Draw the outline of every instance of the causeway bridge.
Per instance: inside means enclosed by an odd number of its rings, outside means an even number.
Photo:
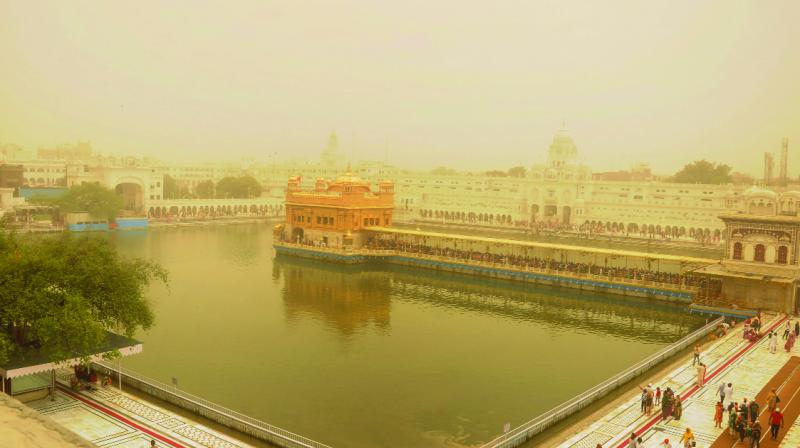
[[[274,246],[277,253],[349,264],[375,262],[380,262],[539,284],[690,303],[695,299],[715,292],[718,286],[707,278],[693,276],[690,271],[699,267],[714,264],[719,260],[673,255],[600,248],[439,233],[384,227],[368,227],[366,231],[366,245],[360,249],[327,247],[323,244],[295,243],[277,240]]]

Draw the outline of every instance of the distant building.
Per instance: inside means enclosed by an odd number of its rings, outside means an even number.
[[[17,189],[24,185],[23,166],[15,164],[6,164],[0,163],[0,188],[10,188]]]
[[[11,162],[22,160],[30,159],[31,158],[30,154],[21,147],[21,146],[13,144],[0,144],[0,161]]]
[[[90,142],[79,142],[76,144],[63,144],[53,148],[37,148],[37,158],[40,160],[47,160],[68,161],[72,162],[77,161],[87,161],[93,158],[93,151]]]
[[[753,187],[743,193],[745,208],[742,212],[725,214],[718,216],[725,223],[725,257],[721,263],[699,269],[697,273],[722,279],[722,289],[712,305],[735,305],[740,308],[767,309],[796,314],[800,309],[798,302],[798,288],[800,284],[800,220],[797,213],[800,208],[800,191],[791,191],[779,194],[769,190]]]
[[[144,216],[148,206],[148,201],[163,199],[163,171],[159,168],[139,166],[108,166],[84,164],[71,164],[67,166],[66,181],[66,186],[70,187],[87,183],[97,183],[106,187],[113,189],[122,196],[124,209],[128,214]]]
[[[653,174],[648,164],[644,163],[635,164],[630,170],[625,171],[625,170],[606,172],[592,173],[592,181],[628,182],[641,182],[653,180]]]
[[[32,161],[22,161],[24,182],[25,186],[36,187],[45,187],[66,186],[66,163],[57,161],[43,161],[36,160]]]
[[[280,230],[282,239],[294,243],[335,247],[347,247],[360,248],[365,241],[361,231],[370,226],[391,226],[394,206],[394,186],[392,182],[386,181],[379,182],[378,191],[372,191],[370,183],[348,172],[331,183],[319,177],[313,189],[301,189],[301,179],[297,176],[291,177],[288,182],[285,202],[286,218],[285,225]]]

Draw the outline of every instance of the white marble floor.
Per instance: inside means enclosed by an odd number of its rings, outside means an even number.
[[[679,392],[683,398],[683,417],[679,422],[672,419],[662,420],[656,416],[659,410],[657,405],[651,416],[644,416],[640,411],[640,396],[638,391],[631,394],[631,398],[604,418],[560,444],[559,448],[594,448],[599,444],[606,448],[617,447],[634,431],[647,428],[641,435],[645,448],[656,447],[668,437],[675,447],[686,427],[690,427],[695,435],[698,447],[706,447],[715,441],[722,430],[714,427],[713,418],[717,387],[722,382],[731,382],[734,387],[734,395],[737,401],[747,397],[754,397],[783,366],[794,353],[790,354],[781,349],[775,354],[769,354],[765,338],[753,345],[742,339],[740,325],[726,336],[712,343],[701,353],[701,359],[708,367],[707,373],[708,383],[702,388],[695,390],[696,371],[691,365],[691,358],[687,358],[687,363],[675,369],[653,385],[662,389],[669,387]],[[780,447],[800,447],[800,427],[795,422]],[[780,321],[781,316],[767,316],[766,328]]]
[[[248,448],[248,445],[184,417],[175,414],[143,399],[120,391],[108,385],[95,391],[77,393],[59,389],[54,402],[48,398],[28,403],[28,405],[101,448],[149,448],[151,440],[155,440],[158,448]],[[70,371],[58,371],[59,382],[69,379]]]

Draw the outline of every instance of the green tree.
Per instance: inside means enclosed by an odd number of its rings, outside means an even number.
[[[729,183],[732,181],[731,174],[732,169],[729,165],[713,163],[703,159],[691,163],[686,165],[672,177],[667,180],[671,182],[686,183],[719,184]]]
[[[33,197],[30,202],[41,204],[56,206],[62,213],[69,212],[87,212],[94,218],[110,220],[115,218],[119,212],[123,207],[123,202],[122,197],[112,190],[104,187],[96,183],[86,183],[79,185],[74,185],[63,195],[57,198]]]
[[[192,195],[187,186],[183,185],[178,185],[177,181],[171,176],[165,173],[163,182],[164,190],[164,199],[184,199],[192,197]]]
[[[525,167],[523,166],[516,166],[511,168],[510,168],[507,173],[509,177],[520,178],[525,177],[527,171]]]
[[[262,188],[259,182],[251,176],[242,176],[240,177],[225,177],[218,182],[216,188],[216,196],[219,198],[250,198],[260,196]]]
[[[173,177],[166,173],[163,178],[163,195],[164,199],[175,199],[179,198],[179,188],[176,181]]]
[[[76,353],[89,353],[101,345],[108,330],[132,337],[136,330],[150,328],[155,317],[145,296],[146,288],[154,281],[168,282],[167,273],[157,264],[143,260],[122,258],[108,240],[100,238],[79,237],[66,233],[58,237],[48,238],[0,234],[0,337],[0,362],[6,360],[12,351],[35,352],[45,355],[51,362],[74,358]]]
[[[491,170],[485,172],[485,175],[491,177],[507,177],[508,173],[504,171],[498,170]]]
[[[215,186],[214,182],[210,180],[199,182],[195,188],[195,193],[198,198],[205,199],[215,198]]]

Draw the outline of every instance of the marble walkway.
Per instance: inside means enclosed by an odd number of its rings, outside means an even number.
[[[55,401],[48,398],[27,403],[32,407],[61,425],[101,448],[149,448],[151,440],[155,440],[157,448],[250,448],[251,446],[191,420],[173,413],[154,404],[110,386],[102,387],[97,390],[76,393],[62,386],[68,383],[71,372],[67,370],[57,371],[59,386]]]
[[[644,416],[640,410],[640,394],[636,394],[630,399],[584,430],[560,444],[558,448],[595,448],[599,444],[605,448],[622,448],[627,446],[627,439],[634,430],[644,441],[643,448],[657,448],[667,437],[675,448],[686,428],[690,427],[695,435],[698,448],[709,447],[717,438],[723,430],[714,426],[713,418],[715,405],[718,400],[716,393],[721,382],[732,383],[734,400],[740,402],[745,398],[754,398],[774,375],[800,350],[798,345],[791,354],[784,351],[781,336],[785,322],[784,316],[766,315],[764,328],[774,327],[779,333],[779,347],[777,353],[769,354],[766,337],[755,343],[750,343],[742,338],[742,324],[737,325],[725,336],[709,344],[701,354],[701,361],[707,365],[707,384],[701,388],[696,387],[696,370],[689,361],[684,365],[673,370],[662,379],[651,386],[664,390],[669,387],[678,392],[683,400],[683,416],[679,422],[671,418],[660,420],[660,406],[655,406],[651,416]],[[800,420],[793,422],[786,422],[786,427],[781,431],[788,431],[779,447],[800,448]]]

